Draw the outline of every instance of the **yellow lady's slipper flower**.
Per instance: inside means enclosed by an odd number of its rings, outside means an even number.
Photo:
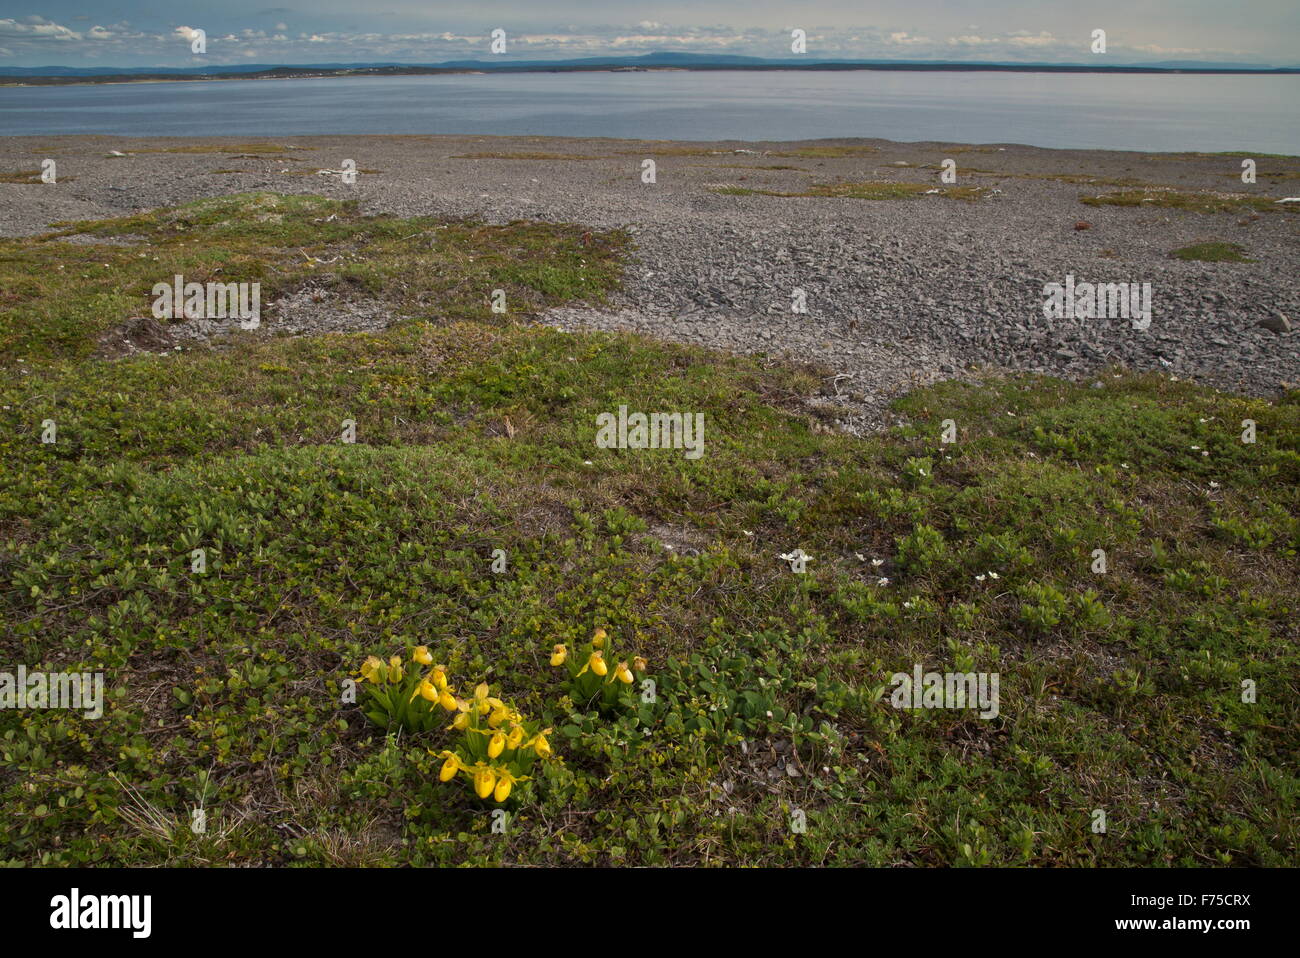
[[[450,712],[459,710],[459,702],[451,693],[448,689],[443,689],[440,693],[438,699],[438,703],[446,710]]]
[[[551,730],[547,729],[537,735],[533,741],[533,747],[537,755],[542,758],[549,758],[553,753],[545,734]]]
[[[439,693],[432,683],[426,679],[421,681],[417,689],[417,694],[421,697],[432,703],[437,703],[439,700]]]
[[[496,784],[493,796],[495,801],[499,803],[505,802],[509,796],[512,788],[513,780],[508,771],[503,770]]]
[[[522,741],[524,733],[523,727],[519,725],[514,725],[506,738],[506,747],[512,750],[518,749]]]
[[[625,661],[620,661],[617,665],[615,671],[615,677],[621,682],[625,684],[631,684],[634,680],[632,675]]]
[[[434,685],[440,690],[446,690],[448,687],[448,680],[444,668],[440,666],[436,666],[432,672],[430,677]]]
[[[507,708],[503,706],[498,708],[494,708],[489,716],[488,721],[489,726],[493,728],[497,728],[510,717],[511,711]]]
[[[592,644],[594,648],[600,649],[604,648],[604,644],[607,637],[607,634],[604,628],[597,628],[592,639]]]
[[[456,716],[450,728],[456,730],[464,731],[468,726],[469,715],[464,712],[460,712]]]
[[[474,768],[474,785],[477,796],[481,799],[485,799],[493,792],[496,781],[494,773],[490,767],[480,764]]]
[[[489,740],[487,752],[489,758],[495,759],[501,754],[505,747],[506,743],[506,737],[502,732],[498,731]]]
[[[608,670],[603,658],[603,653],[594,650],[590,655],[587,661],[577,675],[581,676],[590,670],[599,676],[604,676]]]
[[[446,758],[439,775],[440,780],[445,782],[454,777],[457,773],[465,768],[463,762],[453,753],[449,751],[445,751],[441,754]]]
[[[388,681],[395,684],[401,682],[404,673],[399,657],[395,656],[390,660],[390,664],[386,671]]]
[[[421,665],[426,666],[432,665],[433,661],[432,657],[427,646],[417,646],[412,653],[412,659]]]
[[[490,693],[489,686],[485,683],[481,683],[475,687],[474,696],[474,704],[480,714],[486,714],[491,710],[492,706],[488,700]]]
[[[563,665],[567,658],[568,651],[564,643],[555,645],[550,659],[550,666],[555,667]]]
[[[389,665],[395,668],[400,668],[402,664],[402,659],[400,655],[393,655],[389,661]]]
[[[363,679],[374,683],[378,683],[383,680],[381,673],[384,668],[384,664],[382,660],[377,657],[372,655],[367,658],[360,668],[360,674]]]
[[[644,672],[647,668],[647,661],[644,657],[636,656],[633,661],[633,670],[639,672]]]

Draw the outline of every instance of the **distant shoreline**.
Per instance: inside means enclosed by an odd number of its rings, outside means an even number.
[[[254,71],[221,70],[199,73],[126,73],[91,75],[0,76],[0,87],[19,87],[244,80],[348,78],[449,75],[473,75],[537,73],[760,72],[833,72],[856,71],[916,72],[964,72],[1192,75],[1250,75],[1263,76],[1300,75],[1300,67],[1260,68],[1131,66],[1092,67],[1078,64],[1010,64],[827,62],[802,65],[790,63],[621,65],[617,64],[567,64],[547,65],[544,61],[503,65],[342,67],[338,68],[280,67]]]

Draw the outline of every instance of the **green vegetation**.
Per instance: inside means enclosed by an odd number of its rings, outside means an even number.
[[[0,360],[78,359],[92,354],[101,336],[131,317],[150,315],[154,285],[180,274],[189,282],[260,282],[264,303],[308,284],[350,300],[382,300],[402,316],[444,320],[492,318],[490,297],[494,289],[504,289],[510,311],[528,313],[571,298],[597,298],[617,279],[622,236],[593,234],[575,226],[544,224],[487,225],[465,222],[362,216],[354,204],[314,197],[257,193],[212,199],[130,217],[73,224],[35,239],[0,240]],[[67,242],[73,235],[103,239],[102,245]],[[128,245],[107,245],[123,235],[132,239]]]
[[[739,196],[760,195],[789,196],[793,196],[798,194],[781,193],[767,190],[763,190],[733,185],[726,185],[714,188],[710,191],[723,195]]]
[[[1213,153],[1192,153],[1187,155],[1194,157],[1217,156],[1224,156],[1246,158],[1260,158],[1294,160],[1300,158],[1294,155],[1245,151],[1224,151]]]
[[[130,153],[193,154],[207,154],[218,153],[229,154],[274,155],[287,154],[298,148],[262,142],[234,144],[221,143],[209,144],[198,144],[161,148],[142,148],[129,151]]]
[[[814,146],[800,148],[789,151],[774,151],[767,155],[784,158],[806,158],[815,159],[863,156],[878,152],[878,148],[866,146]]]
[[[1164,209],[1174,209],[1198,213],[1238,212],[1245,210],[1295,212],[1294,208],[1284,204],[1278,204],[1270,197],[1237,193],[1209,192],[1182,192],[1170,189],[1146,189],[1124,190],[1098,195],[1080,197],[1080,201],[1086,205],[1095,206],[1107,205],[1128,207],[1147,206]]]
[[[724,195],[760,195],[790,197],[809,197],[848,198],[877,201],[910,199],[928,195],[932,195],[972,202],[988,194],[988,189],[981,187],[959,186],[948,186],[936,187],[930,184],[920,183],[878,181],[814,185],[804,192],[785,192],[728,185],[713,188],[712,192]]]
[[[99,720],[64,710],[0,710],[0,862],[36,864],[1218,864],[1297,865],[1300,656],[1297,651],[1300,392],[1275,403],[1232,397],[1155,377],[1106,376],[1101,390],[1036,377],[931,387],[898,404],[913,425],[865,441],[815,428],[801,399],[818,389],[820,373],[629,337],[488,324],[474,314],[482,281],[506,282],[537,304],[606,289],[618,251],[612,238],[577,272],[575,230],[522,224],[500,229],[419,222],[424,231],[366,219],[316,199],[243,200],[237,206],[281,219],[229,225],[221,201],[86,227],[92,235],[143,234],[151,245],[75,251],[53,239],[4,249],[6,346],[0,406],[0,657],[8,668],[103,671],[107,702]],[[470,321],[406,323],[381,334],[235,340],[223,348],[108,362],[82,358],[104,322],[92,296],[117,309],[96,261],[132,289],[144,279],[130,260],[160,256],[157,271],[212,262],[252,277],[252,249],[279,251],[302,213],[319,239],[307,255],[366,247],[370,264],[432,255],[449,276],[400,271],[423,291],[425,311]],[[504,835],[494,834],[482,789],[438,782],[460,740],[452,731],[384,732],[343,696],[361,661],[422,645],[467,689],[484,681],[550,734],[555,760],[538,764]],[[562,643],[580,657],[601,625],[620,658],[645,657],[657,696],[632,712],[573,701],[572,675],[550,664]],[[705,455],[596,448],[595,417],[619,407],[704,413]],[[1000,712],[986,721],[969,710],[895,710],[887,697],[891,674],[926,669],[1000,673]],[[408,302],[385,265],[372,265],[379,293]],[[800,575],[777,557],[798,547],[814,558]],[[958,442],[939,444],[943,419],[958,424]],[[1090,572],[1096,548],[1107,550],[1107,574]],[[1241,442],[1241,420],[1257,422],[1257,442]],[[340,442],[343,419],[356,421],[356,443]],[[57,424],[57,442],[40,442],[45,419]],[[1242,702],[1242,680],[1256,683],[1258,701]],[[1106,834],[1091,831],[1097,808],[1106,811]],[[556,256],[566,281],[545,280]]]
[[[1101,177],[1089,174],[1057,173],[1036,173],[994,170],[974,167],[958,167],[956,172],[959,177],[974,175],[999,177],[1005,179],[1021,179],[1044,180],[1076,184],[1107,186],[1140,187],[1155,189],[1160,188],[1151,183],[1130,177]],[[944,168],[939,162],[922,165],[923,169],[939,171]]]
[[[596,156],[539,152],[477,152],[472,153],[452,155],[451,159],[486,159],[511,160],[564,161],[576,161],[595,160],[601,158]]]
[[[988,193],[987,188],[955,185],[936,187],[927,183],[893,182],[877,182],[867,181],[814,186],[807,195],[872,200],[905,199],[928,194],[966,201],[975,201]]]
[[[1245,248],[1236,243],[1217,241],[1211,241],[1195,244],[1173,251],[1171,255],[1182,260],[1214,262],[1256,262],[1256,260],[1245,257]]]
[[[713,169],[732,169],[762,171],[788,171],[811,172],[803,168],[790,165],[773,164],[769,165],[757,164],[687,164],[694,167]]]

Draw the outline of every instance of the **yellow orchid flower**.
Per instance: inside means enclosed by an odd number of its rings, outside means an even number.
[[[439,693],[429,681],[426,679],[421,681],[412,695],[410,701],[413,701],[417,695],[432,703],[437,703],[439,697]]]
[[[507,708],[502,706],[493,709],[488,719],[488,723],[490,727],[495,728],[499,726],[511,716],[511,711]]]
[[[524,730],[522,726],[518,725],[514,725],[506,738],[506,747],[512,750],[518,749],[524,734]]]
[[[552,751],[545,733],[540,733],[536,738],[534,744],[534,749],[537,755],[542,758],[547,758],[552,755]]]
[[[522,745],[523,749],[533,748],[538,756],[544,758],[550,757],[553,754],[546,736],[552,732],[552,728],[548,728],[542,730],[530,740]]]
[[[578,677],[584,674],[589,670],[602,677],[607,674],[608,669],[606,664],[603,659],[603,654],[598,651],[593,651],[590,655],[587,662],[579,672]]]
[[[506,744],[506,737],[502,732],[498,731],[494,733],[489,741],[487,751],[488,757],[494,759],[498,757],[504,749]]]
[[[429,666],[434,662],[427,646],[418,646],[413,650],[412,657],[417,663],[424,666]]]
[[[496,784],[493,796],[495,801],[499,803],[505,802],[510,794],[514,779],[511,776],[508,770],[502,770]]]
[[[430,676],[433,683],[440,691],[448,689],[448,681],[445,670],[442,666],[436,666],[433,670]]]
[[[376,656],[372,655],[363,662],[359,673],[364,680],[377,684],[383,680],[384,662]]]
[[[479,764],[473,769],[475,791],[480,799],[485,799],[493,792],[496,781],[493,769],[485,765]]]
[[[568,653],[566,645],[562,643],[555,645],[550,660],[550,666],[555,667],[563,665],[567,658]]]
[[[625,684],[631,684],[634,679],[625,661],[620,661],[616,666],[614,678]]]
[[[480,714],[486,714],[493,708],[489,701],[490,691],[489,687],[487,683],[481,683],[475,687],[474,694],[474,705]]]
[[[464,712],[460,712],[456,716],[451,726],[448,727],[451,729],[464,731],[468,726],[468,714]]]
[[[455,776],[458,772],[466,769],[466,767],[459,757],[449,751],[444,751],[441,755],[445,760],[439,775],[440,781],[446,782]]]
[[[633,660],[633,670],[637,672],[644,672],[647,668],[647,661],[644,657],[636,656]]]
[[[452,695],[450,690],[445,688],[439,693],[438,702],[445,710],[450,712],[459,710],[460,702]]]
[[[592,639],[592,644],[594,648],[603,649],[607,635],[605,628],[597,628]]]

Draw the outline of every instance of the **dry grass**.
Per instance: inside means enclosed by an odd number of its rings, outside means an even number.
[[[1186,192],[1163,188],[1125,190],[1097,195],[1080,197],[1080,202],[1090,206],[1112,206],[1129,207],[1150,206],[1155,208],[1180,210],[1199,213],[1239,212],[1244,210],[1265,211],[1288,211],[1288,206],[1276,204],[1272,198],[1238,193],[1227,193],[1210,191]]]

